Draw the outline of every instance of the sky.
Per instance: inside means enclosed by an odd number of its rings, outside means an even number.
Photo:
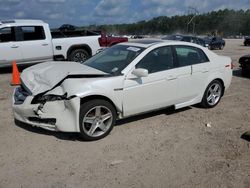
[[[250,0],[204,0],[200,1],[194,0],[0,0],[0,20],[15,19],[39,19],[49,23],[51,27],[57,27],[63,24],[70,24],[78,26],[98,25],[105,24],[134,23],[143,20],[148,20],[154,17],[161,16],[167,16],[182,15],[186,14],[190,11],[189,7],[195,7],[200,13],[204,13],[225,8],[238,10],[241,9],[245,10],[250,8]]]

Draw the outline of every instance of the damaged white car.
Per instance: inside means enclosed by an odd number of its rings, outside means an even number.
[[[229,86],[232,78],[232,70],[231,59],[223,56],[219,56],[207,49],[192,43],[173,41],[142,40],[135,42],[123,43],[112,47],[94,56],[82,64],[71,62],[48,62],[36,65],[29,68],[25,69],[21,75],[22,85],[15,89],[13,97],[13,107],[15,119],[19,121],[53,131],[76,132],[81,133],[82,137],[87,140],[96,140],[104,137],[110,133],[117,119],[119,119],[138,114],[174,105],[175,109],[199,103],[208,108],[216,106],[219,102],[225,91]]]

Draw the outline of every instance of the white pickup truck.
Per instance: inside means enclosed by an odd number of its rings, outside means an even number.
[[[14,20],[12,21],[0,21],[0,67],[10,66],[12,61],[15,60],[19,64],[35,63],[47,61],[52,60],[67,60],[79,62],[83,62],[88,58],[97,53],[97,51],[101,48],[98,39],[101,35],[97,34],[85,32],[76,33],[75,31],[73,34],[67,36],[62,33],[58,32],[51,32],[48,24],[42,21],[38,20]]]

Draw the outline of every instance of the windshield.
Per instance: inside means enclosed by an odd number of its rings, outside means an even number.
[[[119,75],[123,69],[133,61],[145,48],[125,45],[116,45],[103,51],[84,62],[83,64],[88,66],[110,74],[117,75]]]

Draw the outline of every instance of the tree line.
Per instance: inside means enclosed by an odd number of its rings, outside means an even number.
[[[195,15],[189,14],[191,15],[173,16],[172,17],[164,16],[156,17],[148,21],[144,20],[140,21],[136,23],[124,24],[100,25],[92,25],[88,26],[89,29],[93,29],[97,30],[106,31],[107,33],[111,33],[123,35],[154,35],[161,34],[186,33],[192,33],[196,35],[220,35],[224,37],[231,36],[250,35],[250,9],[246,10],[235,10],[223,9],[225,10],[212,11],[212,12],[196,15],[191,24],[187,25],[188,21]]]

